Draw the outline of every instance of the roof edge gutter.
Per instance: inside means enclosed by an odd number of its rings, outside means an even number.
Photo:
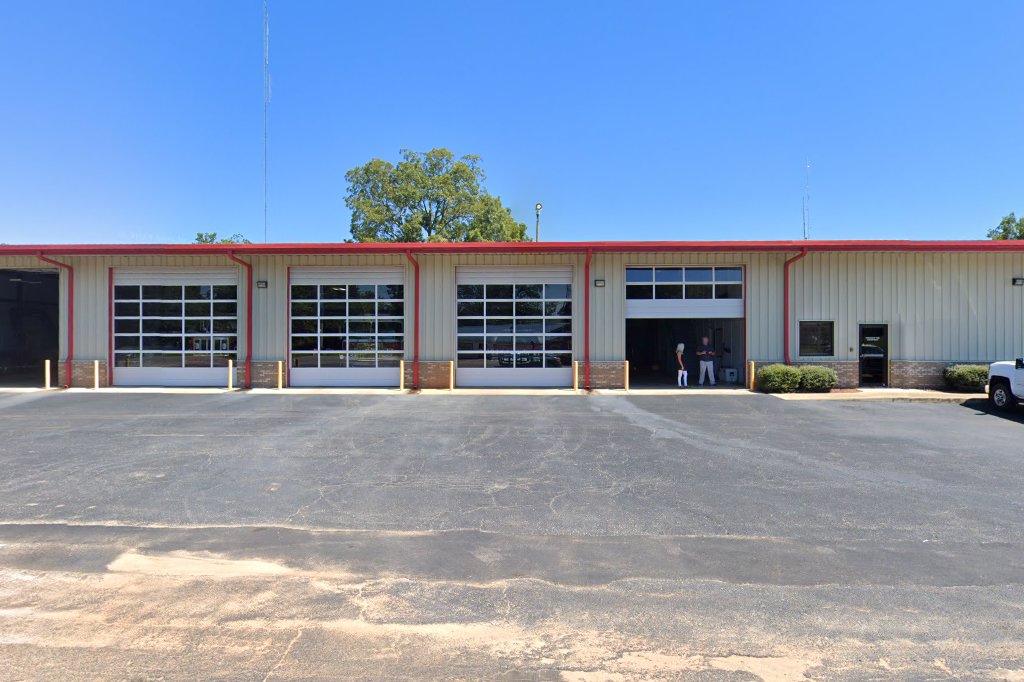
[[[41,251],[35,254],[39,260],[59,267],[67,272],[68,278],[67,338],[67,353],[65,361],[65,388],[70,388],[72,381],[72,370],[74,355],[74,273],[74,268],[69,264],[60,262],[47,257]]]
[[[405,254],[406,258],[411,262],[414,268],[414,322],[413,343],[414,347],[413,358],[413,380],[412,384],[414,389],[419,389],[420,328],[420,265],[414,256],[411,249],[406,249]]]
[[[247,272],[246,319],[246,347],[245,370],[245,387],[251,389],[252,387],[251,375],[252,359],[253,337],[253,275],[252,264],[235,256],[233,251],[229,251],[225,254],[229,259],[244,266]]]

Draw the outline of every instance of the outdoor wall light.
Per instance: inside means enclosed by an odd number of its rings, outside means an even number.
[[[603,279],[595,279],[594,282],[594,286],[600,288],[605,287],[605,280]]]
[[[257,288],[261,289],[265,289],[268,288],[268,282],[265,280],[258,280],[256,283]]]
[[[1016,277],[1012,278],[1012,285],[1015,286],[1024,286],[1024,277]]]

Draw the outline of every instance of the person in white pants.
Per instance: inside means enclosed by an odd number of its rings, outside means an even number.
[[[683,360],[683,354],[685,350],[685,344],[681,342],[677,344],[676,352],[677,360],[679,367],[677,374],[677,383],[679,387],[688,387],[688,375]]]
[[[715,354],[714,349],[709,343],[709,338],[705,336],[697,350],[700,368],[699,379],[699,385],[704,385],[705,373],[710,379],[710,383],[712,386],[716,385],[716,381],[714,371],[714,358]]]

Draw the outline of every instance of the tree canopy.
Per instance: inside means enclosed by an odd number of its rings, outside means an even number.
[[[1024,218],[1017,219],[1014,212],[1012,212],[1004,217],[996,228],[989,230],[988,237],[994,240],[1024,240]]]
[[[238,232],[228,237],[218,239],[217,232],[198,232],[194,241],[197,244],[249,244],[253,243]]]
[[[448,149],[438,148],[427,152],[401,151],[402,159],[397,165],[381,159],[374,159],[347,172],[348,191],[344,202],[351,211],[351,235],[355,242],[397,242],[528,241],[525,224],[515,220],[508,208],[503,206],[499,196],[490,195],[482,185],[486,177],[478,156],[468,155],[457,158]]]

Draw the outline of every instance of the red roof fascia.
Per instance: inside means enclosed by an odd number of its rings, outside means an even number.
[[[587,253],[654,253],[791,252],[806,249],[810,252],[1024,252],[1024,240],[919,241],[899,240],[789,240],[785,241],[670,241],[560,242],[472,242],[450,243],[419,242],[407,243],[282,243],[260,244],[106,244],[0,245],[0,255],[104,255],[226,255],[231,252],[237,255],[294,254],[334,254],[475,253]]]

